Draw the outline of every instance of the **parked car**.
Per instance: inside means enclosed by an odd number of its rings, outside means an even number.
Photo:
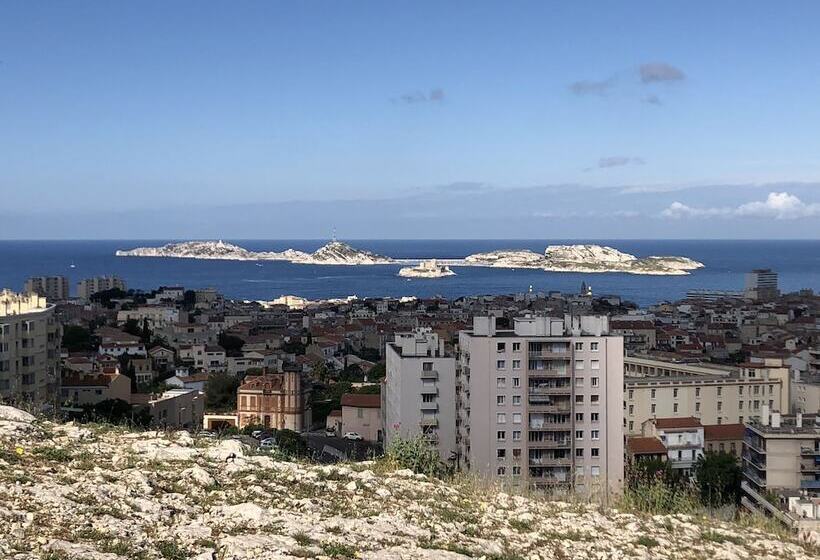
[[[354,441],[359,441],[364,440],[362,436],[356,432],[348,432],[344,434],[343,438],[347,440]]]
[[[254,430],[253,432],[252,430],[251,436],[256,439],[260,439],[260,436],[264,433],[263,430]]]
[[[260,443],[260,449],[271,449],[276,447],[276,439],[271,437],[267,437],[269,438],[263,439]]]

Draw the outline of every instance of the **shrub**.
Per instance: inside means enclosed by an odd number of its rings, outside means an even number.
[[[399,468],[409,469],[416,473],[424,474],[428,476],[441,478],[448,474],[448,469],[440,460],[437,450],[420,435],[410,439],[396,439],[391,442],[386,451],[385,456],[386,460]]]

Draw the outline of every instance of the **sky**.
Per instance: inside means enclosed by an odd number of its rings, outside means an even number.
[[[820,2],[557,2],[183,1],[57,1],[0,3],[0,239],[68,238],[325,238],[335,229],[341,238],[819,238],[820,222]]]

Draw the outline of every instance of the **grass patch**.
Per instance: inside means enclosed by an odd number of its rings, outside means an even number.
[[[509,526],[519,532],[531,532],[533,527],[533,521],[528,521],[516,519],[509,520]]]
[[[659,546],[659,542],[655,539],[644,535],[640,537],[636,540],[637,545],[643,546],[650,549]]]
[[[328,542],[320,544],[324,554],[333,558],[353,558],[356,556],[357,550],[351,546],[339,543],[333,543]]]
[[[729,542],[736,545],[742,545],[744,542],[742,538],[721,533],[714,531],[708,530],[701,533],[701,538],[703,541],[712,542],[720,544],[725,542]]]
[[[73,458],[72,454],[63,448],[51,447],[39,447],[33,450],[34,454],[52,462],[66,463],[70,462]]]
[[[291,537],[302,547],[309,546],[317,542],[309,536],[304,532],[298,532]]]
[[[187,560],[192,556],[189,552],[181,547],[175,541],[163,541],[157,544],[157,549],[163,559],[170,560]]]

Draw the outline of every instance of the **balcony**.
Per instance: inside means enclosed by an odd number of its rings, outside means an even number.
[[[529,441],[527,446],[531,449],[543,449],[566,448],[571,447],[571,440],[567,438],[565,439],[556,439],[554,440],[546,439],[539,441]]]
[[[421,379],[431,379],[438,380],[438,371],[436,370],[422,370],[421,375]]]
[[[755,473],[750,469],[744,469],[743,474],[744,478],[752,482],[759,487],[764,488],[766,487],[766,479],[762,478]]]
[[[420,393],[424,395],[437,395],[439,391],[437,385],[434,383],[423,383],[421,387]]]
[[[564,348],[560,347],[547,347],[539,350],[528,350],[527,354],[528,358],[536,359],[540,358],[549,359],[571,359],[572,353],[569,347]]]
[[[569,414],[571,411],[570,407],[562,404],[560,405],[550,401],[542,402],[534,401],[531,397],[528,404],[531,412],[539,412],[557,414]]]
[[[800,488],[803,489],[816,490],[820,490],[820,480],[800,480]]]
[[[800,452],[802,456],[816,456],[820,457],[820,448],[802,447]]]
[[[533,386],[529,387],[529,395],[534,396],[539,395],[543,395],[547,396],[552,395],[570,395],[572,391],[572,387],[569,385],[564,385],[562,386]]]
[[[550,467],[571,466],[571,459],[568,457],[561,458],[549,457],[529,457],[529,466],[543,466]]]
[[[546,431],[566,431],[572,426],[572,422],[568,419],[567,421],[563,422],[552,422],[548,423],[542,422],[532,422],[528,424],[529,430]]]
[[[528,366],[528,374],[530,378],[561,378],[570,377],[571,374],[569,369],[543,369],[529,368]]]
[[[761,454],[766,454],[765,448],[759,446],[761,445],[759,441],[752,440],[751,438],[745,437],[744,440],[744,444],[755,451]]]
[[[429,411],[438,412],[439,410],[439,406],[437,402],[426,402],[422,400],[419,403],[419,409],[424,411],[431,412]]]
[[[745,453],[742,455],[742,459],[750,464],[754,467],[759,470],[766,470],[766,465],[765,460],[761,460],[761,458],[754,457],[751,453]]]

